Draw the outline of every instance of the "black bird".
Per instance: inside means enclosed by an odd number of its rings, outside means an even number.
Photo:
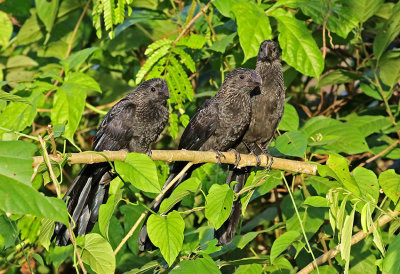
[[[279,50],[275,43],[269,39],[261,43],[257,58],[256,71],[262,78],[262,84],[259,88],[255,88],[252,93],[252,110],[251,121],[249,126],[241,141],[235,149],[240,153],[252,153],[258,156],[262,154],[268,155],[267,149],[271,140],[274,135],[283,115],[285,99],[285,92],[280,55]],[[241,217],[241,203],[239,198],[234,203],[229,217],[225,223],[215,232],[215,236],[221,245],[226,245],[230,243],[235,235],[236,229]],[[234,191],[237,193],[242,189],[250,173],[250,168],[246,168],[238,169],[230,165],[226,183],[230,184],[233,180],[238,182],[234,187]]]
[[[233,146],[244,133],[250,123],[251,99],[250,94],[253,89],[261,84],[261,77],[253,70],[241,68],[237,68],[227,75],[220,89],[213,98],[204,103],[191,119],[182,136],[179,145],[179,149],[206,151],[213,150],[219,154],[219,151],[227,151]],[[148,237],[147,232],[146,221],[141,230],[139,238],[139,247],[140,251],[155,249]],[[174,165],[165,186],[186,166],[187,162],[176,162]],[[178,181],[175,188],[182,182],[191,176],[192,171],[202,164],[198,164],[191,167]],[[163,200],[171,195],[173,189],[171,188],[158,203],[153,206],[153,211],[157,212],[160,205]],[[178,203],[175,208],[179,207]]]
[[[169,114],[166,104],[169,97],[169,91],[166,81],[162,79],[156,78],[144,82],[118,102],[104,117],[98,129],[93,145],[93,151],[102,151],[107,150],[111,151],[126,150],[130,152],[145,153],[150,153],[150,144],[157,140],[167,123]],[[67,201],[68,210],[73,220],[72,225],[75,224],[74,233],[77,235],[82,235],[90,232],[97,221],[99,212],[100,205],[106,202],[108,196],[109,182],[116,176],[111,173],[111,166],[107,163],[86,164],[64,197],[64,201]],[[61,223],[57,223],[53,237],[56,237],[56,245],[67,245],[70,239],[67,227]]]

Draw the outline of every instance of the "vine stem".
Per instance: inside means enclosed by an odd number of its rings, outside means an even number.
[[[43,149],[43,152],[46,164],[48,168],[50,175],[51,178],[55,188],[56,188],[57,197],[61,200],[61,195],[56,177],[54,173],[51,165],[50,158],[47,152],[46,148],[45,143],[42,137],[39,135],[38,137],[41,145]],[[74,247],[74,249],[78,259],[78,262],[84,274],[88,274],[83,264],[81,257],[77,248],[73,233],[70,227],[68,225],[68,229],[70,236],[71,241]],[[76,269],[77,271],[78,273],[78,269]]]
[[[334,248],[325,253],[317,258],[316,261],[309,264],[298,272],[297,274],[304,274],[311,273],[316,267],[316,265],[321,265],[327,261],[333,258],[341,252],[341,243]],[[375,226],[380,226],[380,227],[388,223],[394,219],[392,218],[394,218],[400,215],[400,211],[394,211],[389,215],[385,215],[379,218],[377,222],[374,223]],[[372,228],[369,232],[366,233],[362,230],[351,237],[351,245],[353,245],[359,242],[365,238],[372,233]]]
[[[169,162],[176,161],[182,161],[198,163],[217,163],[236,164],[236,157],[234,152],[223,152],[223,157],[219,158],[215,152],[209,151],[170,150],[151,150],[151,156],[152,160]],[[106,157],[111,161],[119,160],[124,161],[128,153],[127,151],[105,151],[100,153],[98,152],[93,152],[71,153],[68,159],[68,164],[79,164],[83,163],[90,164],[102,162],[107,162]],[[317,175],[317,164],[279,158],[274,157],[271,168],[286,171],[313,175]],[[255,156],[250,154],[241,154],[240,160],[237,167],[241,168],[247,166],[257,166],[257,160]],[[270,160],[264,155],[259,156],[261,163],[259,166],[266,167],[270,167]],[[33,166],[34,168],[44,161],[42,156],[37,156],[33,158]],[[50,156],[50,159],[59,162],[63,161],[63,156],[59,154],[56,156]]]
[[[152,206],[163,198],[165,193],[172,187],[174,186],[174,185],[186,172],[194,163],[190,162],[182,169],[182,171],[176,176],[175,176],[173,180],[163,189],[163,193],[159,194],[153,201],[149,206],[151,208]],[[140,216],[136,222],[132,227],[125,237],[123,238],[118,246],[114,251],[114,256],[118,253],[123,246],[133,234],[136,230],[142,221],[147,215],[149,211],[145,210]]]

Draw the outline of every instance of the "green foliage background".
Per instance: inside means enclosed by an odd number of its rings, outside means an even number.
[[[55,221],[67,223],[68,217],[65,205],[57,196],[46,164],[32,170],[32,156],[43,154],[38,135],[43,136],[48,147],[67,156],[69,152],[90,150],[96,128],[104,115],[116,101],[144,79],[164,77],[171,91],[169,124],[154,149],[176,149],[180,135],[197,108],[217,91],[226,73],[239,66],[254,68],[259,45],[265,38],[279,41],[282,53],[287,102],[284,116],[270,151],[273,156],[320,163],[317,176],[260,170],[255,170],[239,198],[225,182],[226,168],[209,163],[200,168],[163,203],[159,213],[165,212],[182,199],[182,207],[166,216],[154,213],[149,220],[149,233],[160,250],[153,252],[138,253],[138,229],[115,257],[113,252],[164,183],[168,173],[168,164],[153,162],[145,155],[131,154],[125,162],[116,162],[115,168],[129,184],[123,188],[120,179],[112,181],[109,201],[101,207],[99,223],[89,235],[75,239],[86,269],[101,273],[123,272],[136,273],[168,271],[182,273],[194,272],[209,273],[294,273],[340,243],[343,253],[318,268],[320,273],[400,273],[399,218],[395,217],[385,226],[374,226],[379,217],[399,211],[400,175],[399,85],[400,73],[400,2],[380,0],[280,0],[276,1],[216,0],[211,3],[206,1],[154,0],[2,0],[0,4],[0,271],[11,273],[27,270],[43,273],[62,271],[68,272],[78,268],[73,246],[55,247],[50,240]],[[212,232],[227,219],[233,199],[241,199],[244,206],[243,221],[233,242],[225,247],[217,246]],[[70,167],[64,162],[51,164],[63,194],[81,168],[78,164]],[[372,233],[356,245],[350,245],[352,235],[363,230]]]

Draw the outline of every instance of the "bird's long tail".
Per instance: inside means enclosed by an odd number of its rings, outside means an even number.
[[[190,177],[192,173],[195,169],[202,164],[198,164],[192,166],[175,184],[175,186],[170,188],[163,196],[161,199],[152,206],[151,210],[157,213],[159,209],[162,202],[171,195],[174,190],[183,182]],[[147,222],[148,216],[144,222],[139,235],[139,251],[153,250],[157,248],[153,244],[149,238],[147,231]],[[176,162],[169,176],[164,185],[163,189],[179,174],[182,169],[186,166],[187,162]],[[168,212],[165,212],[165,214],[178,209],[181,203],[179,202],[173,206]]]
[[[107,163],[100,163],[96,164],[91,164],[84,167],[76,178],[73,184],[62,199],[67,202],[68,211],[72,219],[70,222],[75,235],[83,235],[90,232],[97,221],[101,204],[105,203],[108,197],[109,183],[113,177],[110,172],[110,165]],[[56,240],[56,245],[66,245],[70,243],[70,237],[67,226],[61,223],[56,223],[56,224],[53,236]]]
[[[235,235],[237,227],[241,218],[242,208],[241,202],[239,197],[237,200],[233,202],[232,209],[229,217],[218,230],[216,230],[214,234],[218,241],[220,245],[226,245],[230,243],[233,239]],[[227,178],[226,183],[229,184],[234,181],[239,182],[234,186],[234,190],[237,194],[242,189],[246,182],[250,174],[250,168],[245,168],[239,169],[232,167],[234,166],[229,166],[229,172]]]

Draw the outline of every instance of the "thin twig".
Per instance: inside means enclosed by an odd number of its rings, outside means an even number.
[[[162,199],[164,195],[186,172],[193,164],[192,162],[189,162],[175,178],[163,189],[163,193],[159,194],[153,201],[149,206],[150,208],[156,203]],[[140,216],[136,222],[132,227],[128,233],[122,240],[118,246],[114,251],[114,255],[116,255],[120,250],[123,246],[133,234],[136,230],[142,221],[147,215],[149,210],[145,210]]]
[[[385,154],[396,146],[400,143],[400,139],[397,140],[386,148],[374,156],[370,158],[363,163],[362,162],[359,166],[361,167],[368,163],[369,163],[375,160]]]
[[[327,7],[328,11],[325,17],[324,16],[323,27],[322,33],[323,35],[323,57],[325,60],[326,54],[326,34],[325,34],[327,22],[329,17],[331,14],[331,10],[329,6],[329,0],[327,0]]]
[[[168,162],[177,161],[181,161],[199,163],[216,163],[235,164],[236,161],[235,152],[223,152],[225,159],[223,156],[220,160],[215,152],[209,151],[170,150],[152,150],[151,159],[157,161],[164,161]],[[316,164],[299,161],[277,158],[274,157],[271,167],[273,169],[283,170],[291,172],[301,173],[315,175],[317,174],[317,166]],[[83,152],[81,153],[71,153],[71,156],[67,159],[69,164],[79,164],[83,163],[90,164],[104,162],[107,160],[96,152]],[[241,154],[241,158],[238,164],[239,169],[246,166],[257,166],[257,160],[255,156],[250,154]],[[120,160],[124,161],[128,153],[127,151],[104,151],[103,154],[107,156],[110,161]],[[264,155],[259,156],[261,162],[260,166],[267,167],[270,165],[270,159]],[[35,167],[43,161],[43,157],[37,156],[33,158],[33,167]],[[53,161],[60,162],[64,161],[62,155],[58,155],[57,157],[50,157]]]
[[[39,135],[38,137],[41,145],[43,149],[44,156],[50,175],[51,178],[56,189],[57,196],[60,200],[61,199],[61,195],[56,177],[53,171],[48,153],[47,152],[45,144],[41,136]],[[86,274],[87,272],[84,266],[78,249],[77,249],[72,230],[71,229],[69,225],[68,227],[71,241],[74,247],[75,252],[77,256],[79,264],[81,267],[83,273]]]
[[[87,0],[89,1],[87,2],[75,27],[71,36],[71,38],[68,44],[68,46],[65,58],[69,57],[71,52],[73,43],[78,30],[80,25],[81,24],[86,13],[89,7],[91,0]],[[63,76],[64,72],[64,68],[62,68],[59,74],[60,79]],[[51,90],[45,95],[45,99],[46,98],[55,90]],[[54,84],[55,88],[59,83],[59,82],[57,79]]]
[[[316,259],[316,261],[317,265],[321,265],[327,261],[328,260],[333,258],[341,252],[341,243],[334,248],[325,253]],[[373,223],[376,227],[378,222],[379,227],[380,227],[388,223],[393,220],[393,218],[399,215],[400,215],[400,211],[394,211],[393,213],[392,211],[392,216],[386,215],[383,216],[379,218],[377,223]],[[367,233],[361,231],[352,236],[351,242],[351,246],[359,242],[365,238],[372,233],[372,229]],[[314,263],[315,262],[312,262],[298,272],[297,274],[306,274],[312,272],[315,268],[316,267]]]

